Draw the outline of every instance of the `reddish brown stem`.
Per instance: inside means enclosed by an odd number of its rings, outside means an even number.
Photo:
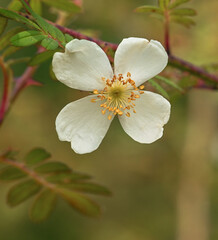
[[[189,62],[174,56],[170,54],[169,57],[169,65],[178,69],[188,72],[193,75],[202,79],[209,83],[209,87],[205,82],[205,87],[212,89],[218,89],[218,78],[216,75],[212,74],[209,73],[202,68],[195,65]],[[103,48],[103,50],[106,46],[114,51],[116,50],[118,45],[113,43],[103,41],[95,38],[89,37],[81,33],[59,25],[53,23],[53,25],[54,25],[60,29],[63,33],[66,33],[76,38],[80,39],[84,39],[95,42],[96,43]],[[167,43],[168,45],[169,43],[169,37]],[[169,46],[168,47],[168,51],[170,51]],[[201,83],[201,87],[202,89],[202,85]]]
[[[169,30],[170,32],[169,18],[169,14],[167,9],[166,8],[164,15],[165,15],[164,28],[165,45],[166,52],[170,55],[170,37]]]
[[[1,102],[0,111],[0,126],[2,122],[7,108],[8,103],[9,83],[9,78],[7,70],[3,62],[3,60],[4,59],[0,58],[0,66],[2,70],[3,74],[3,93]]]

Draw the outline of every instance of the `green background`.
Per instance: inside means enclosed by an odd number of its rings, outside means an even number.
[[[206,211],[206,227],[209,232],[209,239],[218,240],[218,140],[217,121],[218,97],[216,91],[204,90],[191,90],[186,94],[172,97],[172,111],[170,120],[164,129],[164,136],[156,142],[150,145],[144,145],[133,141],[122,129],[117,119],[114,120],[106,136],[98,150],[90,154],[78,155],[71,150],[69,143],[59,141],[55,129],[55,119],[60,110],[68,103],[85,95],[84,93],[71,89],[56,81],[50,79],[49,72],[49,63],[45,63],[37,71],[35,79],[43,83],[43,87],[30,87],[22,92],[5,121],[0,132],[0,149],[6,149],[10,147],[20,151],[21,158],[31,149],[38,146],[43,147],[53,155],[53,159],[65,162],[77,170],[92,175],[95,181],[108,187],[113,193],[112,197],[107,198],[99,197],[95,199],[102,206],[102,215],[97,219],[91,219],[80,215],[60,200],[56,210],[47,221],[39,224],[31,223],[28,218],[28,205],[31,206],[31,201],[11,210],[6,203],[7,186],[0,183],[0,240],[74,240],[175,240],[180,232],[179,228],[182,215],[179,211],[180,190],[183,183],[193,187],[191,191],[202,189],[205,194],[202,206],[197,214]],[[129,0],[84,0],[84,12],[74,18],[70,27],[74,29],[81,29],[85,31],[93,30],[103,40],[119,43],[125,37],[135,36],[158,40],[163,43],[163,36],[162,23],[155,19],[144,15],[134,13],[132,9],[145,4],[155,4],[157,1]],[[186,29],[178,25],[172,25],[171,34],[172,50],[174,54],[199,65],[217,61],[218,52],[217,43],[218,32],[217,27],[218,17],[217,13],[218,5],[217,0],[193,0],[188,6],[194,7],[198,13],[196,18],[197,26],[191,29]],[[213,126],[205,148],[205,157],[198,162],[196,152],[186,151],[187,145],[202,151],[200,143],[208,129],[204,126]],[[193,177],[186,178],[183,170],[184,161],[189,160],[195,162],[188,167]],[[30,56],[36,51],[35,47],[31,47],[19,52],[16,56]],[[201,176],[201,172],[206,175],[202,184],[192,184],[197,174]],[[26,65],[21,64],[15,68],[15,74],[20,75]],[[189,225],[190,229],[201,227],[200,223],[192,221]],[[47,12],[47,8],[43,8],[43,16],[50,15],[54,20],[54,16]],[[184,206],[185,212],[189,207],[191,220],[193,214],[191,206]],[[6,6],[8,1],[0,0],[0,6]],[[199,199],[193,198],[193,208]],[[200,117],[196,119],[193,113]],[[10,26],[16,25],[11,21]]]

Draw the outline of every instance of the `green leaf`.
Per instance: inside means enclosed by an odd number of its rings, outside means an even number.
[[[167,92],[156,82],[152,79],[151,78],[148,82],[163,96],[168,99],[169,99],[169,96]]]
[[[0,35],[3,33],[7,25],[7,19],[4,17],[0,17]]]
[[[13,0],[13,2],[12,0],[8,6],[8,9],[11,10],[16,11],[20,11],[22,7],[22,5],[20,1],[18,0]]]
[[[171,16],[171,21],[184,26],[188,28],[196,24],[195,21],[194,22],[191,18],[178,16],[173,16],[172,18]]]
[[[162,15],[163,15],[163,10],[160,8],[155,6],[151,6],[145,5],[146,6],[142,6],[135,9],[135,12],[142,13],[156,13]]]
[[[181,92],[184,92],[184,90],[177,84],[171,80],[166,78],[162,76],[156,76],[155,78],[162,81],[168,85],[176,89]]]
[[[37,14],[28,6],[24,0],[20,0],[22,3],[24,7],[33,17],[37,23],[42,29],[46,33],[50,34],[54,39],[57,39],[63,43],[63,46],[65,43],[65,39],[64,35],[59,29],[52,25],[46,22],[42,17]],[[53,48],[51,49],[47,49],[50,50],[54,50],[54,43],[52,44]],[[55,2],[54,0],[53,2]]]
[[[24,159],[27,165],[28,166],[32,166],[42,162],[46,160],[51,157],[51,154],[46,151],[45,149],[41,148],[36,148],[32,150],[31,150],[26,156]]]
[[[46,51],[42,52],[36,55],[30,60],[29,64],[30,66],[34,66],[42,63],[51,58],[52,58],[52,57],[56,51]]]
[[[35,12],[40,15],[42,14],[42,9],[40,0],[31,0],[30,3],[30,5],[34,12]]]
[[[2,54],[3,57],[7,57],[21,49],[20,47],[10,46],[9,47],[5,49],[5,50]]]
[[[28,30],[30,31],[24,31],[17,34],[11,38],[11,43],[15,46],[21,47],[28,46],[35,44],[40,41],[43,40],[46,36],[41,33],[41,32],[33,30]]]
[[[173,9],[183,4],[192,1],[190,0],[177,0],[173,1],[169,6],[169,9]]]
[[[62,172],[68,172],[72,170],[65,164],[61,162],[48,162],[39,166],[34,169],[37,173],[45,174],[49,173]]]
[[[92,183],[88,183],[84,182],[82,183],[73,183],[69,185],[70,189],[79,191],[93,194],[106,195],[111,195],[111,192],[106,188],[100,185]]]
[[[32,221],[36,222],[40,222],[48,218],[54,208],[55,208],[57,197],[56,193],[55,193],[50,190],[46,190],[42,192],[41,192],[34,202],[30,210],[30,217]]]
[[[5,158],[8,158],[12,160],[14,160],[16,156],[17,156],[19,152],[14,150],[9,150],[7,151],[3,154],[4,159]],[[7,65],[6,66],[7,68]]]
[[[158,0],[158,3],[161,9],[165,9],[168,8],[168,7],[170,0]]]
[[[88,216],[92,216],[94,217],[99,215],[100,213],[100,209],[98,205],[94,202],[82,195],[71,191],[67,189],[62,189],[64,188],[60,189],[59,188],[58,192],[71,206],[80,212]]]
[[[92,178],[89,175],[75,172],[72,172],[68,173],[60,173],[48,176],[46,179],[48,181],[52,183],[59,184],[69,184],[76,181],[81,180],[88,179]]]
[[[23,28],[17,27],[19,28],[15,28],[9,31],[0,38],[0,50],[2,50],[6,48],[10,43],[10,41],[11,37],[18,33],[19,32],[23,30]]]
[[[40,191],[41,187],[42,186],[33,180],[27,180],[27,181],[17,184],[10,189],[8,193],[7,200],[8,204],[13,207],[23,202],[36,194]]]
[[[71,35],[67,34],[65,34],[65,38],[66,42],[67,43],[73,40],[74,39]]]
[[[22,22],[21,23],[29,25],[29,26],[34,28],[39,29],[38,25],[33,22],[30,20],[18,14],[17,13],[6,9],[0,8],[0,15],[7,18],[14,20],[18,22]]]
[[[81,12],[81,8],[75,4],[74,5],[73,1],[65,0],[60,0],[56,1],[52,0],[41,0],[45,3],[60,10],[65,11],[71,13],[77,13]]]
[[[0,181],[8,181],[20,179],[26,176],[26,175],[27,174],[22,171],[14,167],[10,166],[11,167],[8,167],[1,169],[0,174]]]
[[[53,50],[57,49],[59,45],[57,41],[51,38],[45,38],[41,43],[41,45],[47,49],[48,50]]]
[[[179,9],[172,9],[174,10],[170,11],[170,15],[173,16],[194,16],[196,15],[196,11],[194,9],[188,8],[181,8]]]

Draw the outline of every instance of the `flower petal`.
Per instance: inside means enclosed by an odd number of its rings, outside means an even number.
[[[163,133],[163,125],[167,123],[169,119],[170,113],[170,103],[164,98],[160,95],[152,92],[145,91],[144,94],[140,95],[140,98],[135,101],[135,107],[136,113],[131,113],[130,117],[123,115],[119,117],[120,122],[125,132],[136,141],[142,143],[151,143],[162,137]]]
[[[74,39],[66,45],[65,53],[58,52],[54,54],[52,63],[54,72],[58,80],[70,87],[76,89],[88,91],[92,91],[95,89],[102,90],[105,86],[105,84],[101,77],[109,78],[113,77],[113,71],[110,64],[108,58],[102,49],[95,43],[90,41]]]
[[[160,73],[166,66],[168,61],[168,56],[165,50],[161,44],[157,41],[151,40],[150,43],[147,39],[139,38],[125,38],[119,45],[115,54],[114,64],[115,68],[115,75],[121,74],[125,75],[129,72],[131,73],[131,77],[135,82],[137,87],[141,84]]]
[[[107,115],[102,115],[100,105],[99,103],[92,103],[91,100],[94,96],[93,95],[81,99],[74,102],[70,103],[64,107],[58,115],[56,119],[56,128],[60,141],[67,141],[71,142],[71,146],[73,150],[77,153],[82,154],[91,152],[97,149],[104,137],[109,127],[112,120],[108,120]]]

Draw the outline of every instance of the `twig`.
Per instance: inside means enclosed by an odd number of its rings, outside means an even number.
[[[209,83],[209,87],[207,84],[204,85],[211,89],[218,89],[218,76],[209,73],[202,68],[195,65],[189,62],[179,58],[170,54],[169,57],[169,65],[170,65],[175,68],[188,72],[192,75],[204,80]],[[95,42],[96,43],[103,48],[107,47],[113,50],[114,51],[117,49],[118,45],[113,43],[108,42],[95,38],[90,37],[74,30],[55,24],[51,22],[50,23],[54,25],[58,28],[64,33],[66,33],[76,38],[80,39],[84,39]],[[202,88],[202,83],[201,86]]]
[[[8,106],[8,102],[9,96],[8,97],[9,91],[9,79],[10,81],[8,74],[8,73],[2,58],[0,58],[0,66],[2,70],[3,74],[3,82],[4,80],[3,87],[3,93],[1,102],[0,111],[0,125],[2,124],[6,110]]]

